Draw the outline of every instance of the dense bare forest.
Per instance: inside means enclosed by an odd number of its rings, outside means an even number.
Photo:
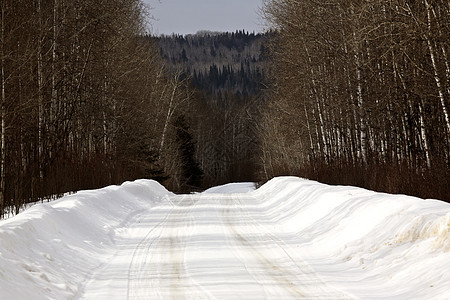
[[[1,72],[0,185],[0,215],[11,209],[18,209],[22,204],[65,192],[104,186],[138,178],[154,178],[175,191],[189,191],[232,181],[263,181],[278,175],[297,175],[330,183],[349,184],[385,191],[450,200],[450,133],[449,104],[450,93],[449,40],[449,4],[444,1],[370,1],[362,2],[334,0],[321,3],[315,1],[264,0],[263,14],[271,30],[265,34],[202,32],[189,36],[150,37],[145,31],[147,14],[140,0],[86,1],[1,0],[0,63]]]
[[[164,179],[170,178],[168,185],[179,186],[183,176],[185,154],[180,151],[188,141],[191,135],[183,135],[172,125],[176,119],[178,127],[187,128],[189,98],[192,92],[188,87],[187,82],[168,72],[155,47],[144,38],[146,13],[140,0],[91,1],[19,1],[1,0],[1,119],[0,200],[1,214],[9,207],[19,208],[21,204],[64,192],[97,187],[141,177]]]
[[[325,2],[284,0],[265,0],[264,16],[278,33],[270,45],[272,54],[270,88],[261,131],[261,167],[265,178],[283,174],[296,174],[328,182],[352,184],[379,190],[450,200],[450,122],[449,118],[450,70],[448,57],[449,45],[449,1],[348,1],[334,0]]]

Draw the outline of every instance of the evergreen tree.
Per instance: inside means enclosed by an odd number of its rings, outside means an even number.
[[[195,158],[195,143],[192,136],[189,126],[184,115],[179,115],[174,124],[176,128],[176,140],[178,144],[179,153],[181,158],[181,167],[184,184],[187,188],[194,187],[200,187],[202,182],[203,172]]]

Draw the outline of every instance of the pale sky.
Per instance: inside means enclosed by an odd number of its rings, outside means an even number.
[[[152,8],[150,12],[155,19],[151,21],[152,25],[152,33],[157,35],[162,34],[173,34],[171,33],[184,34],[195,33],[200,30],[221,31],[233,32],[237,30],[245,30],[249,32],[261,32],[263,28],[261,18],[258,16],[259,10],[262,5],[262,0],[144,0],[145,3],[149,4]]]

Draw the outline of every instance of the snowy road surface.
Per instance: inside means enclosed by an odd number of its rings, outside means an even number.
[[[344,299],[350,297],[324,283],[305,262],[298,257],[294,250],[269,230],[274,220],[260,208],[262,202],[250,194],[195,194],[197,195],[168,196],[159,207],[139,216],[124,238],[119,250],[109,263],[98,271],[86,287],[82,298],[91,299],[175,299],[192,298],[227,299],[252,299],[259,298],[288,299],[310,298],[323,299]],[[128,243],[129,237],[134,237],[135,243]]]
[[[139,181],[95,191],[82,192],[55,202],[34,207],[14,218],[0,222],[0,299],[324,299],[450,299],[450,233],[450,205],[440,201],[382,194],[351,187],[333,187],[297,178],[276,178],[254,192],[250,184],[233,184],[211,189],[202,194],[174,195],[152,181]]]

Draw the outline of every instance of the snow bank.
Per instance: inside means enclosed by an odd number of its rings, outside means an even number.
[[[244,182],[242,183],[231,183],[223,185],[210,188],[204,191],[203,193],[220,194],[227,194],[246,193],[251,192],[255,190],[255,184],[250,182]]]
[[[311,265],[327,282],[333,283],[336,287],[362,299],[450,299],[450,221],[450,204],[436,200],[427,200],[401,195],[384,194],[353,187],[324,185],[316,182],[292,177],[283,177],[273,179],[254,192],[255,197],[260,198],[267,214],[274,220],[273,224],[277,224],[273,230],[274,234],[282,238],[285,243],[296,248],[297,253]]]
[[[76,194],[64,197],[54,202],[39,204],[12,218],[0,222],[0,299],[72,299],[80,293],[81,283],[86,281],[95,266],[99,267],[106,262],[111,255],[111,250],[114,246],[114,236],[116,232],[127,226],[129,221],[141,213],[149,209],[169,193],[157,182],[146,180],[140,180],[135,182],[128,182],[118,186],[111,186],[99,190],[83,191]]]

